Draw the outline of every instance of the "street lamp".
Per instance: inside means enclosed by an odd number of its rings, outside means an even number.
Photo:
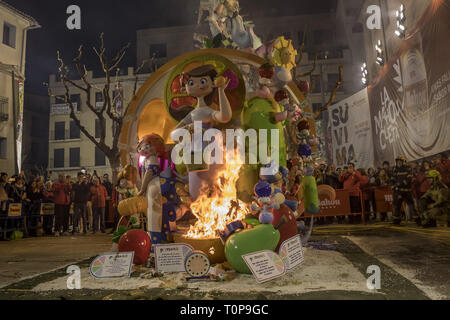
[[[406,36],[406,28],[405,23],[406,25],[405,7],[402,3],[398,11],[396,11],[397,29],[395,30],[395,34],[400,38],[404,39]]]
[[[384,54],[383,48],[381,40],[378,40],[377,44],[375,46],[377,58],[376,56],[376,63],[381,66],[384,66],[385,63]]]
[[[368,82],[367,76],[368,78],[368,72],[366,63],[365,62],[361,68],[362,74],[362,83],[366,86]]]

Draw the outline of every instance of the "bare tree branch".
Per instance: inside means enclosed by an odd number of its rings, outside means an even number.
[[[320,115],[322,112],[327,111],[329,107],[330,107],[334,100],[338,89],[339,89],[343,81],[343,66],[342,64],[338,66],[339,74],[339,80],[337,81],[335,86],[330,96],[328,103],[315,113],[314,118],[315,119],[317,119]]]
[[[315,57],[312,69],[310,71],[300,75],[299,77],[301,77],[310,76],[315,70],[317,65],[318,53],[317,54],[316,52]]]
[[[127,43],[127,45],[126,45],[120,49],[116,56],[112,59],[113,63],[111,67],[109,67],[108,71],[111,71],[115,69],[120,64],[124,57],[128,49],[131,45],[131,43]]]
[[[80,120],[77,116],[75,112],[75,108],[72,101],[70,97],[70,89],[68,83],[65,76],[63,74],[61,78],[61,79],[64,86],[65,90],[66,103],[69,105],[70,111],[70,117],[75,123],[79,128],[82,133],[98,147],[102,150],[105,154],[110,151],[108,147],[103,143],[96,140],[94,136],[90,134],[88,130],[82,125]]]
[[[303,52],[305,45],[306,36],[307,26],[305,26],[305,30],[304,30],[302,42],[298,51],[299,53],[299,54],[296,60],[296,66],[299,66],[303,58]],[[298,67],[294,68],[294,79],[297,79],[297,68]]]
[[[100,40],[101,44],[100,49],[98,49],[95,47],[93,47],[94,52],[96,53],[99,58],[100,62],[104,72],[107,73],[108,69],[107,67],[107,63],[105,55],[105,52],[106,50],[104,46],[104,35],[103,31],[100,35]]]
[[[69,116],[84,135],[97,147],[103,152],[108,159],[114,174],[113,179],[115,180],[118,169],[120,165],[120,150],[118,146],[121,130],[123,126],[123,114],[118,114],[115,105],[122,95],[118,94],[112,98],[110,93],[111,89],[111,80],[119,84],[120,70],[119,66],[122,62],[130,45],[129,43],[120,49],[111,61],[106,54],[104,38],[104,33],[100,33],[100,44],[99,48],[94,46],[93,50],[97,56],[105,77],[104,84],[100,87],[94,85],[90,78],[86,67],[82,62],[84,51],[83,45],[79,45],[77,55],[72,61],[79,75],[81,80],[77,81],[69,78],[69,70],[62,58],[59,51],[57,53],[58,73],[65,90],[65,98],[54,96],[50,88],[48,90],[49,96],[65,102],[69,107]],[[82,124],[75,108],[75,104],[71,99],[71,91],[74,87],[86,95],[86,104],[90,110],[94,113],[98,122],[99,138],[97,138]],[[92,89],[102,91],[103,103],[101,108],[97,108],[91,101]],[[106,142],[106,115],[112,120],[112,142],[109,146]],[[138,74],[144,67],[146,60],[135,72],[136,81],[134,89],[134,94],[137,89]],[[115,75],[110,73],[115,72]]]
[[[135,96],[137,91],[138,77],[139,72],[141,72],[146,64],[149,62],[151,62],[152,66],[156,58],[156,53],[153,53],[153,55],[151,59],[147,59],[143,60],[141,64],[134,72],[135,79],[133,91],[133,96]]]

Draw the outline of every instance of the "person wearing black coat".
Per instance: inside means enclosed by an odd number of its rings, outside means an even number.
[[[325,179],[325,183],[335,189],[340,189],[339,176],[335,169],[336,168],[332,165],[330,166],[329,166],[326,172]]]
[[[77,182],[72,185],[72,190],[74,207],[73,228],[73,233],[79,233],[81,225],[79,220],[82,219],[83,223],[83,233],[86,234],[87,232],[87,221],[88,217],[87,210],[87,203],[90,198],[90,185],[82,172],[79,172],[77,176]]]

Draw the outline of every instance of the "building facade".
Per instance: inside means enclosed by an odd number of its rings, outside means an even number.
[[[254,18],[256,34],[266,41],[281,35],[288,39],[292,39],[294,48],[300,49],[304,38],[305,44],[303,51],[303,58],[297,66],[297,76],[307,74],[299,79],[310,82],[311,90],[307,99],[314,113],[327,104],[339,78],[339,66],[343,65],[343,81],[336,94],[333,104],[354,94],[364,88],[360,78],[360,67],[364,60],[364,49],[359,45],[363,39],[363,30],[358,20],[360,11],[353,9],[358,6],[352,1],[346,0],[337,2],[337,6],[327,12],[289,17]],[[316,132],[320,140],[320,155],[322,159],[329,158],[327,146],[330,140],[327,130],[328,124],[328,112],[322,112],[316,122]],[[317,53],[317,63],[314,69],[314,62]]]
[[[27,173],[42,173],[48,166],[48,136],[49,132],[48,128],[49,122],[49,97],[35,94],[29,92],[25,92],[24,101],[24,118],[23,135],[22,158],[23,159],[22,166],[23,170]]]
[[[292,39],[294,47],[298,49],[302,43],[304,32],[306,32],[306,39],[303,58],[298,67],[298,74],[306,73],[312,69],[314,61],[315,53],[319,53],[317,66],[314,72],[302,79],[312,82],[317,79],[315,88],[309,97],[312,106],[317,109],[328,101],[330,92],[334,87],[339,77],[338,68],[340,64],[344,64],[344,82],[337,94],[336,100],[342,99],[358,91],[363,88],[360,79],[355,79],[354,72],[360,68],[364,58],[363,48],[355,44],[363,40],[363,31],[359,22],[358,10],[349,10],[344,1],[340,1],[337,7],[333,7],[324,13],[293,16],[284,16],[272,17],[256,16],[251,18],[255,25],[255,33],[264,41],[270,40],[284,34],[285,38]],[[154,28],[137,31],[137,59],[138,63],[151,58],[154,54],[158,65],[159,66],[182,54],[194,50],[194,35],[198,30],[203,18],[199,16],[199,26],[192,25],[162,28]],[[346,19],[347,26],[342,23]]]
[[[139,65],[146,60],[150,60],[154,57],[154,63],[147,63],[145,71],[150,72],[154,71],[158,68],[174,58],[183,54],[194,50],[194,44],[193,35],[195,31],[195,25],[187,25],[185,26],[180,26],[160,28],[156,28],[137,30],[137,64]]]
[[[20,150],[21,146],[17,146],[16,141],[20,136],[21,132],[23,108],[23,84],[25,80],[25,65],[27,32],[32,29],[40,27],[36,20],[30,16],[18,10],[4,2],[0,0],[0,111],[0,171],[6,172],[10,175],[16,173],[19,169],[18,163],[21,162],[21,154]],[[19,99],[19,90],[21,93]]]
[[[365,0],[361,8],[359,20],[364,26],[364,37],[363,42],[366,54],[364,63],[365,62],[367,66],[368,76],[368,83],[372,82],[378,75],[384,65],[377,64],[377,52],[375,46],[381,43],[381,48],[383,52],[382,57],[385,63],[399,49],[403,39],[395,34],[397,27],[397,20],[396,13],[403,4],[404,8],[404,14],[406,19],[403,23],[406,28],[406,37],[423,15],[431,3],[442,0],[410,0],[406,1],[398,0],[380,0],[375,2],[381,8],[381,24],[379,29],[369,29],[367,26],[367,20],[370,14],[367,13],[367,9],[374,1]]]
[[[50,75],[49,88],[52,93],[50,100],[49,135],[48,146],[48,171],[52,171],[52,177],[56,178],[58,173],[63,173],[74,176],[83,168],[92,174],[96,171],[99,176],[108,173],[111,177],[111,170],[108,160],[100,149],[81,132],[69,115],[69,106],[64,101],[65,89],[61,81],[57,81],[56,75]],[[98,117],[86,105],[87,94],[75,87],[70,87],[71,100],[74,104],[77,116],[80,120],[82,125],[96,138],[100,137]],[[115,100],[122,102],[115,105],[117,113],[122,114],[133,97],[135,78],[133,68],[128,68],[128,73],[114,78],[115,83],[112,83],[110,95],[113,100],[116,95],[122,97]],[[101,108],[103,104],[103,96],[101,91],[105,83],[105,77],[95,78],[90,70],[86,79],[98,90],[91,91],[91,104],[97,108]],[[105,114],[106,144],[111,146],[114,130],[112,120]],[[137,88],[148,78],[149,74],[139,74]],[[82,80],[75,80],[77,84],[83,86]]]

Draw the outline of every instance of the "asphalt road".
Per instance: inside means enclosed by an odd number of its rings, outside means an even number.
[[[368,299],[407,300],[450,299],[450,230],[446,228],[426,230],[412,226],[398,228],[385,224],[374,224],[369,226],[357,225],[339,225],[323,226],[315,228],[313,237],[305,250],[305,265],[292,272],[302,272],[302,276],[311,278],[307,284],[299,284],[297,291],[288,290],[284,293],[262,288],[246,292],[216,289],[203,292],[201,283],[195,289],[184,285],[163,285],[167,278],[159,278],[159,287],[129,287],[123,291],[120,287],[107,287],[96,289],[66,290],[35,290],[49,283],[63,283],[67,277],[66,266],[75,264],[86,270],[94,257],[100,253],[111,251],[111,236],[102,234],[70,237],[44,237],[0,242],[0,299],[159,299],[328,299]],[[375,291],[363,290],[362,282],[368,277],[366,268],[371,265],[378,265],[381,271],[381,289]],[[338,283],[324,281],[325,274],[320,274],[334,269],[333,263],[342,270],[351,270],[346,273],[340,270]],[[130,280],[139,280],[145,270],[135,270]],[[274,286],[290,282],[286,279],[274,280]],[[339,290],[338,287],[354,289],[350,290]],[[245,278],[248,284],[253,279]]]

